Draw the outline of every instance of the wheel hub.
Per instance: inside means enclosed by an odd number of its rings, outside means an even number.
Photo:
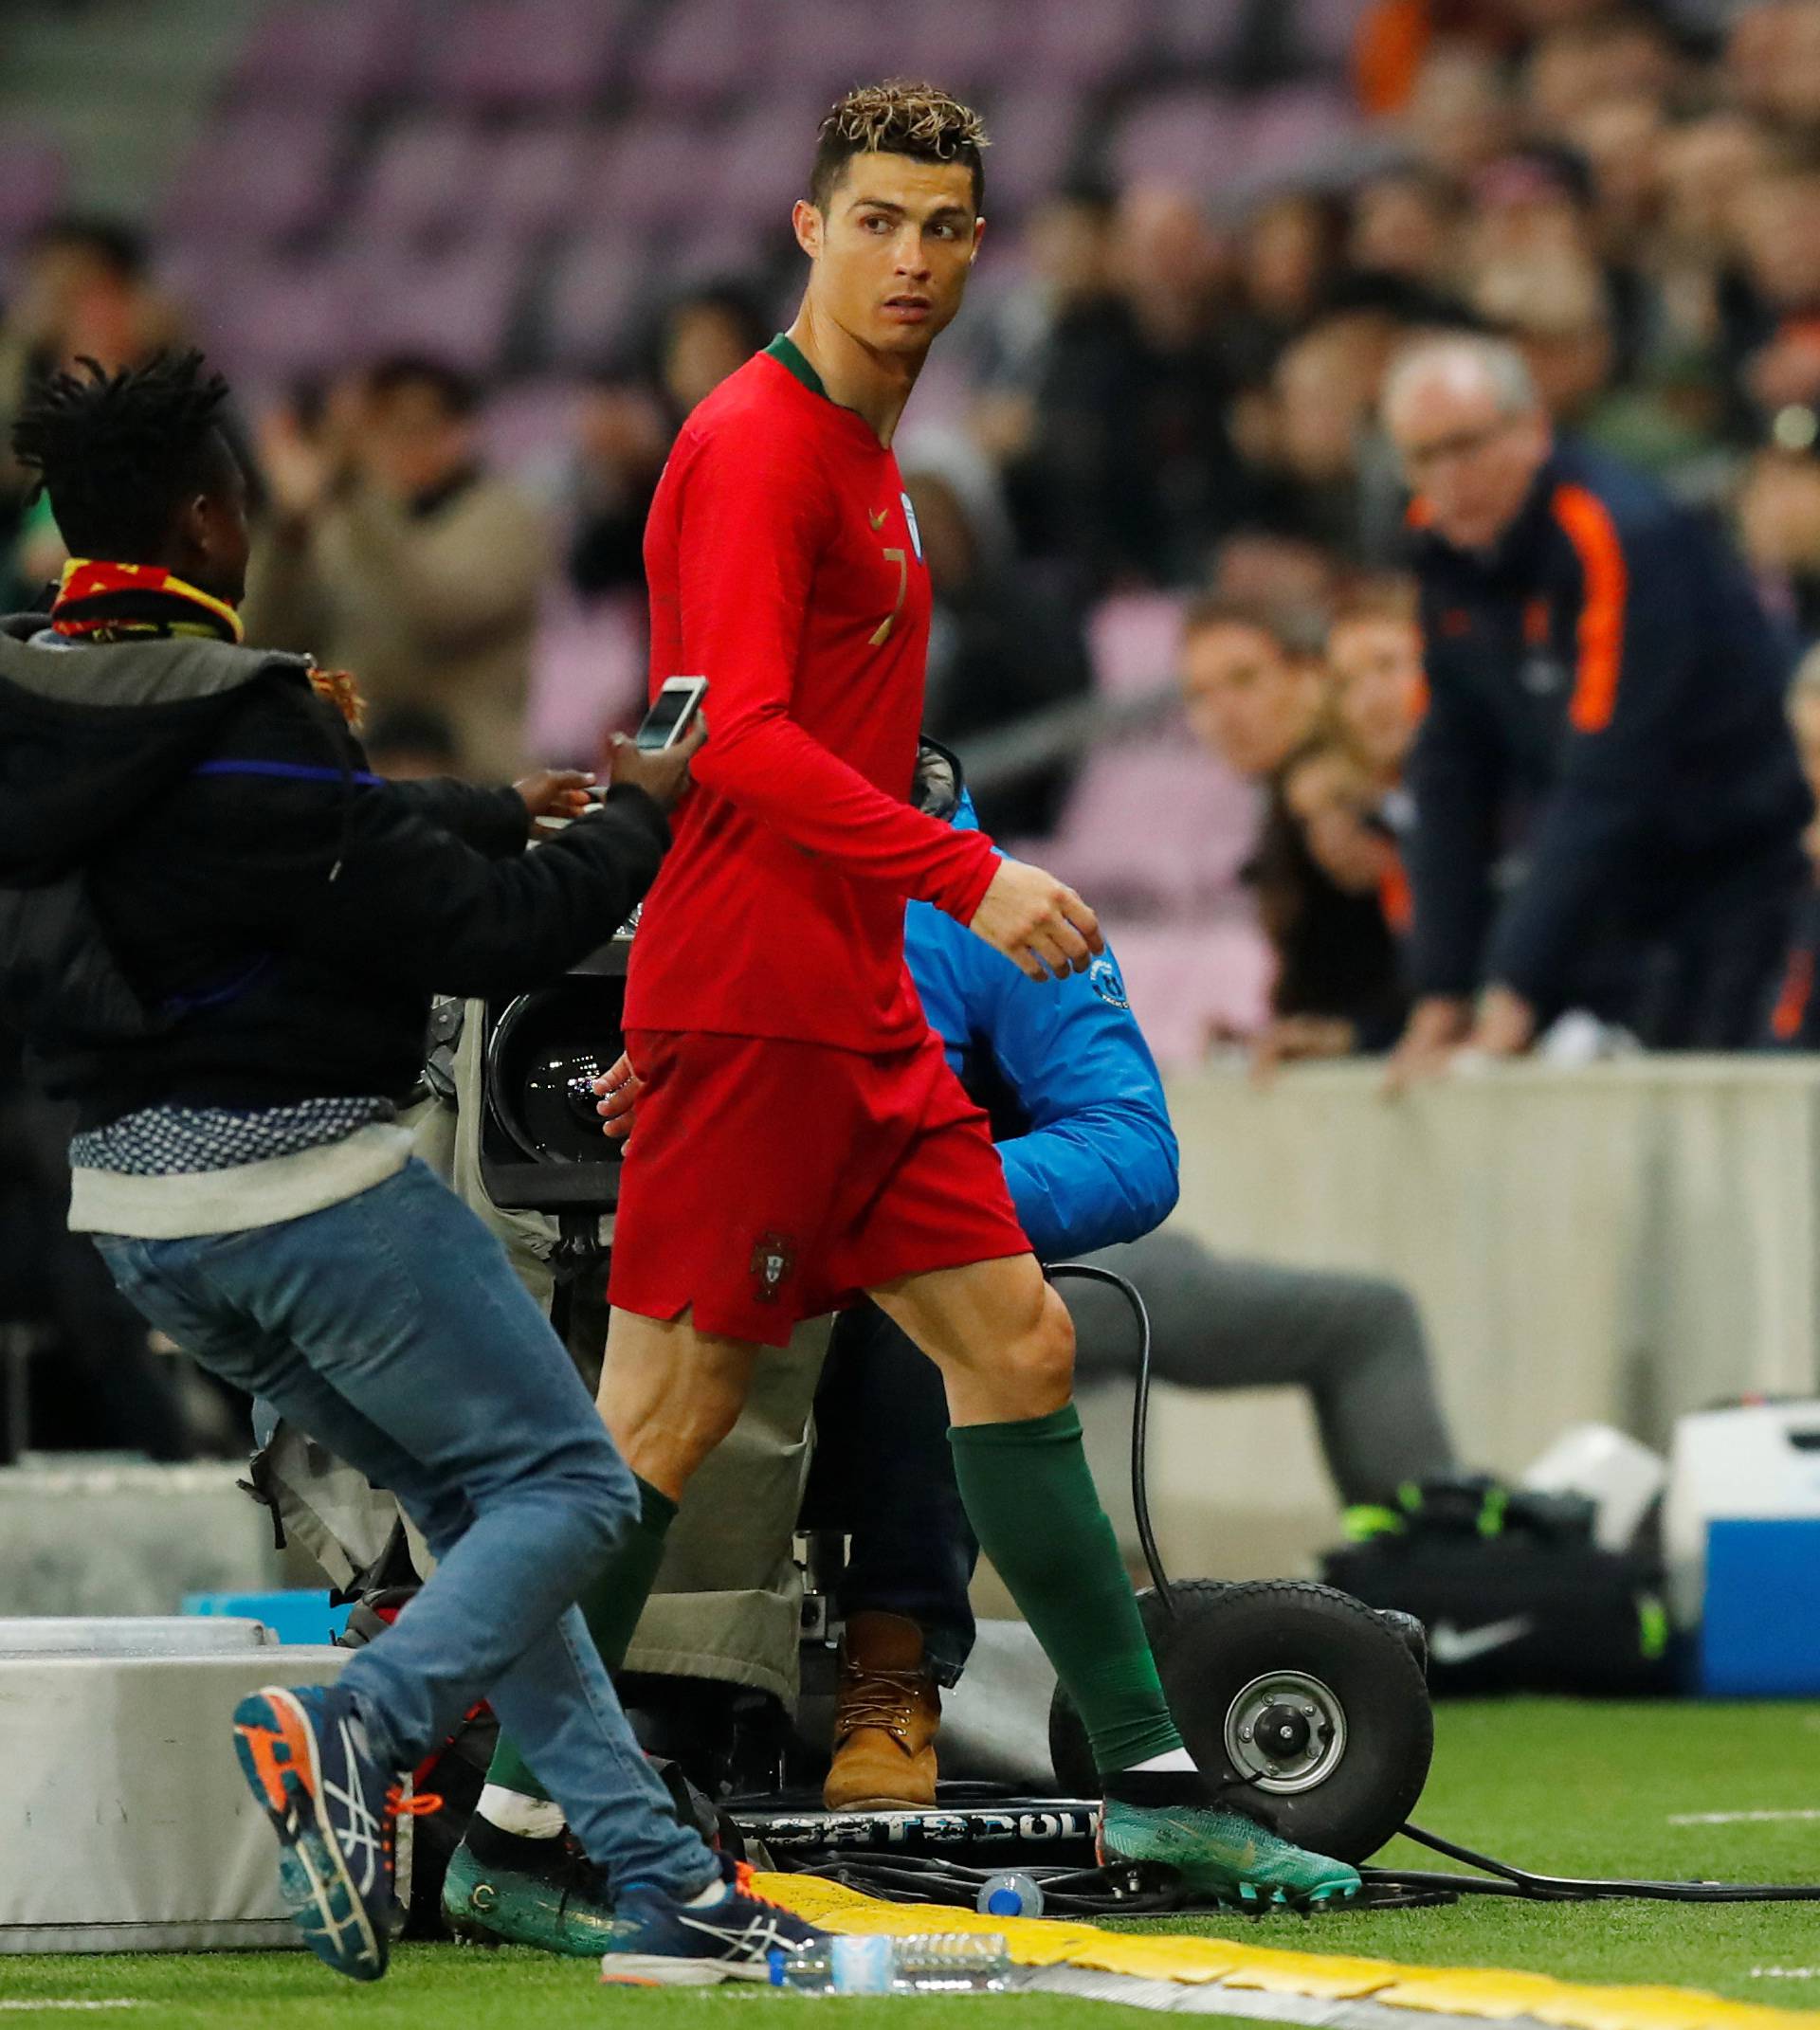
[[[1338,1766],[1346,1745],[1345,1708],[1328,1686],[1307,1673],[1279,1670],[1252,1679],[1232,1698],[1225,1724],[1225,1748],[1233,1768],[1264,1791],[1283,1796],[1306,1791],[1326,1779]]]

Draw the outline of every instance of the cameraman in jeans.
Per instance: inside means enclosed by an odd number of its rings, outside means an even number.
[[[664,810],[684,792],[689,748],[653,758],[621,746],[605,807],[526,856],[532,821],[580,810],[582,776],[531,778],[519,790],[378,781],[335,703],[351,689],[299,659],[244,648],[238,613],[248,553],[244,476],[215,420],[228,390],[193,354],[128,372],[56,376],[22,407],[12,448],[40,476],[73,561],[50,613],[0,623],[0,996],[52,1091],[76,1104],[70,1225],[92,1233],[122,1290],[150,1320],[231,1384],[260,1396],[402,1499],[438,1556],[438,1569],[400,1622],[353,1658],[334,1688],[267,1688],[240,1703],[234,1735],[247,1781],[278,1830],[285,1893],[310,1947],[336,1970],[369,1981],[386,1970],[398,1779],[442,1742],[476,1699],[487,1695],[569,1812],[581,1880],[603,1873],[617,1920],[601,1947],[628,1979],[701,1979],[704,1967],[762,1978],[766,1948],[817,1935],[755,1897],[668,1809],[572,1602],[634,1520],[634,1485],[556,1338],[478,1220],[410,1154],[394,1105],[418,1074],[431,990],[507,995],[539,984],[602,942],[648,889],[669,839]]]

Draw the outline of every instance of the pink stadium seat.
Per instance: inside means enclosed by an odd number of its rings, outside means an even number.
[[[582,383],[566,380],[519,380],[490,398],[481,417],[481,437],[484,458],[494,466],[524,475],[535,483],[573,458],[575,444],[577,409],[583,393]]]
[[[1079,88],[1105,86],[1137,61],[1149,36],[1152,9],[1145,0],[1119,0],[1116,6],[1065,8],[1037,7],[1024,16],[1025,58],[1014,75],[1030,74],[1049,83]]]
[[[415,65],[417,15],[415,0],[291,0],[260,17],[236,66],[231,101],[260,99],[290,105],[303,103],[334,109],[355,104],[373,96],[403,90]]]
[[[535,653],[527,722],[527,748],[546,762],[594,766],[604,734],[633,724],[642,714],[646,693],[646,655],[643,604],[637,597],[586,603],[555,599],[542,618]]]
[[[1002,93],[990,101],[985,115],[992,143],[986,156],[987,215],[995,222],[1006,216],[1022,214],[1061,183],[1071,163],[1080,125],[1081,100],[1072,90],[1062,87],[1022,87]]]
[[[368,307],[363,330],[369,356],[396,350],[427,352],[467,373],[486,376],[500,368],[522,278],[523,249],[515,239],[470,241],[444,253],[388,262],[370,270]]]
[[[1254,1034],[1267,1021],[1269,993],[1275,963],[1266,941],[1254,923],[1242,917],[1211,920],[1181,916],[1167,922],[1122,926],[1115,917],[1108,932],[1131,1004],[1154,1054],[1166,1071],[1192,1067],[1205,1059],[1210,1043],[1222,1037]]]
[[[277,242],[317,227],[327,215],[336,193],[336,173],[343,143],[337,121],[316,111],[282,112],[264,107],[207,130],[181,166],[162,206],[162,229],[176,237]]]
[[[679,221],[698,223],[710,215],[720,190],[719,136],[700,122],[645,112],[625,124],[600,146],[580,199],[579,220],[586,227],[669,236]]]
[[[1176,595],[1159,591],[1139,591],[1115,595],[1101,602],[1091,614],[1088,625],[1089,646],[1097,689],[1109,698],[1138,698],[1154,693],[1173,681],[1178,652],[1184,601]]]
[[[628,236],[580,239],[569,247],[551,285],[546,311],[543,350],[557,368],[586,372],[605,364],[628,332],[648,274],[648,260],[641,243]]]
[[[358,354],[364,306],[364,277],[344,256],[235,264],[232,289],[215,289],[195,303],[199,339],[235,381],[281,390],[298,378],[320,376],[340,370]]]
[[[357,199],[350,240],[404,243],[451,235],[464,227],[490,186],[494,144],[473,125],[452,118],[434,118],[400,123],[384,137]]]
[[[1304,52],[1324,69],[1343,73],[1351,64],[1361,22],[1367,10],[1365,0],[1300,0],[1298,18],[1299,40]]]
[[[909,9],[879,5],[854,5],[852,0],[790,0],[787,6],[774,7],[765,17],[761,62],[775,89],[804,89],[831,100],[859,83],[902,73],[903,54],[900,39],[902,17]]]
[[[476,211],[483,229],[533,236],[572,222],[590,154],[587,128],[578,122],[534,128],[502,136],[493,150],[482,186],[476,194]]]
[[[1337,166],[1358,119],[1356,110],[1343,91],[1326,84],[1287,86],[1261,97],[1247,109],[1245,148],[1242,158],[1230,165],[1222,180],[1229,182],[1241,173],[1249,184],[1304,175],[1322,167]]]
[[[1218,188],[1248,169],[1247,115],[1243,103],[1210,88],[1166,90],[1138,101],[1119,127],[1112,147],[1113,172],[1119,182],[1159,182],[1197,190]]]
[[[768,17],[753,0],[677,0],[643,30],[628,51],[628,67],[646,107],[699,111],[715,106],[732,96],[762,58],[761,39]]]
[[[0,132],[0,245],[12,244],[46,221],[57,211],[64,191],[66,172],[62,153],[51,140],[24,132]]]
[[[812,98],[771,99],[751,110],[725,131],[719,144],[720,202],[734,218],[759,227],[784,230],[794,199],[807,195],[814,136],[824,107]]]
[[[933,78],[965,97],[989,98],[994,85],[1022,77],[1027,69],[1024,45],[1032,11],[1013,0],[921,0],[913,8],[899,9],[893,29],[901,38],[901,52],[892,68],[904,74]]]
[[[1032,849],[1044,864],[1095,900],[1142,915],[1180,913],[1230,897],[1260,823],[1260,793],[1188,743],[1185,733],[1104,747],[1090,753],[1068,798],[1063,820],[1053,840]]]
[[[467,6],[445,11],[438,20],[436,35],[427,50],[426,89],[429,97],[455,105],[495,108],[583,107],[603,91],[621,10],[609,0],[470,0]]]

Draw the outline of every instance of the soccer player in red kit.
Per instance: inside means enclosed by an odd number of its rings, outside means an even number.
[[[980,124],[970,110],[928,87],[892,84],[852,92],[824,120],[809,189],[792,220],[811,274],[796,322],[694,410],[670,455],[646,527],[654,689],[671,675],[706,676],[710,736],[633,944],[626,1010],[628,1053],[641,1084],[615,1227],[602,1413],[643,1485],[644,1527],[582,1604],[610,1668],[621,1663],[684,1484],[738,1417],[758,1347],[784,1347],[797,1323],[867,1294],[937,1365],[945,1381],[959,1490],[974,1531],[1084,1716],[1105,1785],[1102,1844],[1109,1857],[1168,1860],[1208,1894],[1322,1903],[1357,1891],[1354,1870],[1289,1845],[1239,1803],[1228,1771],[1198,1772],[1170,1717],[1113,1533],[1090,1480],[1072,1397],[1073,1330],[1016,1221],[984,1115],[966,1097],[927,1024],[902,957],[903,901],[917,897],[953,915],[1038,982],[1085,968],[1101,946],[1093,913],[1065,884],[911,807],[931,604],[919,533],[889,445],[932,340],[955,315],[982,236]],[[509,1749],[495,1766],[482,1811],[527,1840],[551,1827],[509,1807],[537,1788]]]

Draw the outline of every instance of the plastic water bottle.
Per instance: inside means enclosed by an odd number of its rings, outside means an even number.
[[[771,1955],[771,1984],[803,1993],[866,1994],[998,1991],[1008,1985],[1011,1964],[1002,1934],[920,1934],[903,1938],[838,1935],[823,1945],[786,1954],[779,1949]]]
[[[1022,1872],[1006,1872],[993,1875],[980,1888],[975,1906],[980,1912],[1002,1917],[1038,1917],[1044,1911],[1044,1899],[1041,1887],[1031,1876]]]

